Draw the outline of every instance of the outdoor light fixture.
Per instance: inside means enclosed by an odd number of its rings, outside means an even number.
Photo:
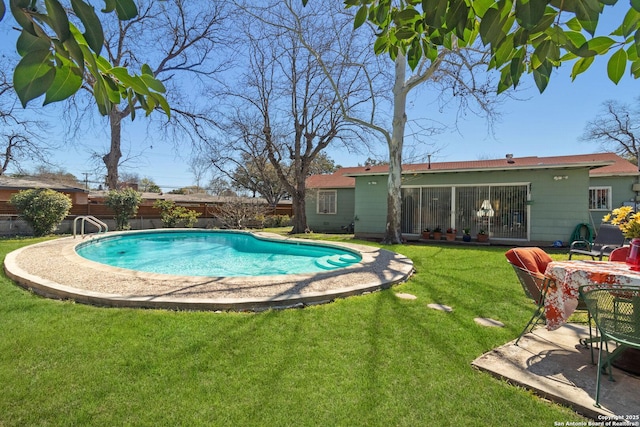
[[[491,205],[490,201],[486,198],[482,203],[482,204],[480,208],[477,212],[477,216],[480,217],[493,217],[495,214],[495,212]]]

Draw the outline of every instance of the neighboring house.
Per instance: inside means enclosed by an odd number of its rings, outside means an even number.
[[[455,228],[460,237],[464,228],[470,228],[472,236],[481,230],[488,231],[493,242],[550,244],[558,239],[567,244],[577,225],[584,223],[591,224],[596,231],[603,216],[613,208],[626,204],[634,204],[640,192],[638,167],[613,153],[549,157],[532,157],[516,158],[508,155],[506,159],[404,165],[402,175],[402,200],[401,231],[407,239],[417,239],[424,228]],[[307,219],[310,230],[325,232],[339,232],[343,226],[354,220],[356,237],[380,238],[386,230],[388,165],[343,168],[330,175],[314,175],[307,180]]]
[[[15,216],[18,212],[8,203],[12,195],[20,191],[37,188],[49,189],[66,194],[70,197],[74,206],[86,206],[89,202],[89,192],[85,189],[43,180],[39,180],[16,178],[0,175],[0,214],[6,217]]]

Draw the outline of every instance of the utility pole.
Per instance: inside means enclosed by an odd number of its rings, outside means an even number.
[[[83,174],[85,177],[84,181],[85,185],[85,189],[87,190],[89,189],[88,184],[88,174],[89,173],[85,172]]]

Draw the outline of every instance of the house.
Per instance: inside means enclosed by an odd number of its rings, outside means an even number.
[[[20,191],[37,188],[49,189],[63,193],[70,197],[73,206],[86,206],[89,202],[89,191],[85,189],[55,182],[47,180],[36,180],[25,178],[18,178],[0,175],[0,215],[4,218],[17,217],[17,212],[14,207],[9,204],[12,195]]]
[[[637,166],[613,153],[592,154],[550,157],[527,157],[517,158],[509,155],[504,159],[402,165],[402,186],[401,231],[407,239],[418,239],[422,230],[428,228],[455,228],[460,237],[464,228],[470,228],[472,236],[485,229],[493,242],[546,245],[559,240],[566,244],[579,224],[590,224],[596,231],[603,216],[615,207],[640,201],[640,176]],[[381,238],[386,230],[388,165],[372,166],[342,168],[330,175],[313,175],[307,181],[307,219],[310,229],[321,232],[339,232],[342,226],[354,221],[356,237]]]

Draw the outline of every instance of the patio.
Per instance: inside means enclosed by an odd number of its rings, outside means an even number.
[[[579,345],[579,339],[588,337],[588,329],[586,325],[568,323],[553,331],[548,331],[542,326],[523,336],[518,347],[514,345],[515,340],[484,354],[472,362],[472,366],[489,373],[497,377],[526,388],[547,399],[570,407],[577,412],[599,422],[616,421],[629,420],[631,425],[640,425],[640,378],[613,367],[614,382],[608,381],[608,377],[603,376],[600,393],[601,409],[594,406],[597,367],[591,363],[590,350]],[[593,353],[597,359],[597,349]]]

